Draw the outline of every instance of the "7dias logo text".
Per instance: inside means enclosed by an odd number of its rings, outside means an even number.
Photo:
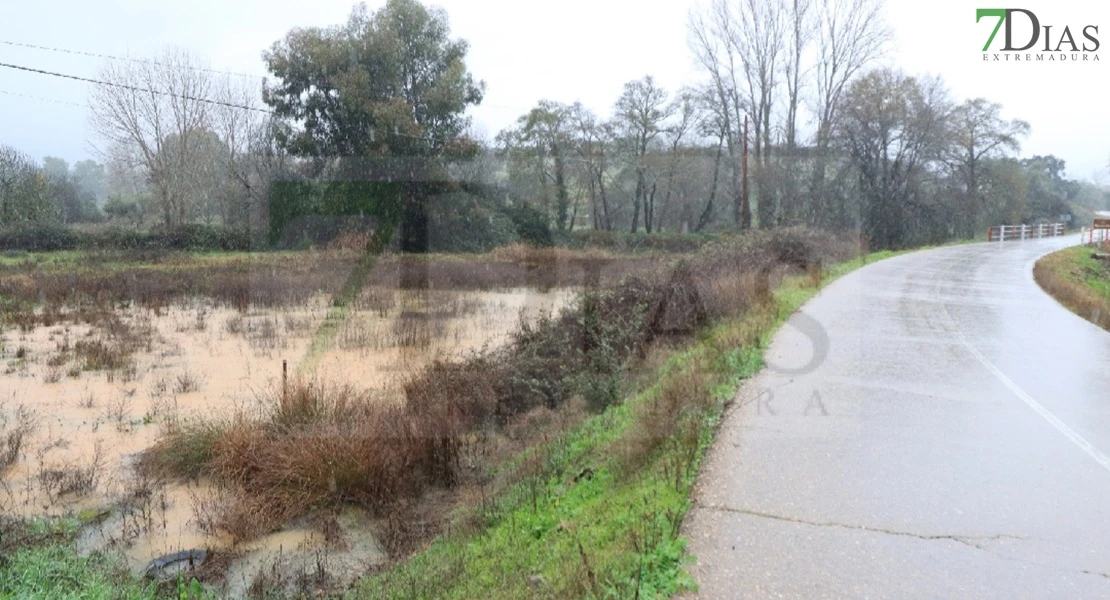
[[[992,17],[997,19],[982,49],[984,61],[1072,62],[1101,61],[1098,52],[1100,45],[1098,37],[1099,27],[1095,25],[1047,25],[1032,11],[1019,8],[981,8],[976,10],[976,22],[991,22]],[[1003,36],[998,35],[1003,28]]]

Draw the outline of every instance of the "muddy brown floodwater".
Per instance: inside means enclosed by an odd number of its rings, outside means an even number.
[[[327,298],[319,297],[304,305],[239,312],[199,299],[158,311],[121,306],[116,312],[124,330],[141,341],[127,364],[105,369],[87,359],[89,343],[99,340],[112,344],[120,333],[85,324],[65,323],[23,331],[3,331],[3,371],[0,375],[0,434],[26,424],[21,451],[15,462],[0,473],[0,511],[21,516],[75,515],[99,523],[86,528],[79,541],[83,549],[120,548],[137,574],[152,560],[183,549],[231,550],[236,558],[228,569],[228,593],[239,596],[255,576],[268,570],[317,569],[323,560],[332,575],[349,578],[386,558],[373,536],[370,517],[352,507],[337,512],[322,526],[319,518],[292,523],[269,536],[236,545],[226,536],[205,534],[196,528],[195,512],[215,491],[204,482],[147,481],[132,468],[137,455],[157,441],[164,426],[177,420],[218,418],[250,405],[280,384],[283,359],[289,362],[289,372],[324,382],[378,390],[383,402],[402,401],[402,379],[436,359],[448,359],[504,343],[519,324],[562,309],[574,293],[570,290],[430,291],[411,293],[373,288],[364,291],[333,337],[322,337],[317,333],[328,311]],[[86,354],[74,350],[83,341]]]

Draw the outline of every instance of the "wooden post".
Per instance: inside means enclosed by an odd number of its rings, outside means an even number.
[[[748,148],[748,115],[745,115],[743,138],[742,159],[742,186],[741,209],[741,229],[746,230],[751,228],[751,215],[749,189]]]
[[[283,399],[287,396],[287,360],[283,359],[282,362],[282,391]]]

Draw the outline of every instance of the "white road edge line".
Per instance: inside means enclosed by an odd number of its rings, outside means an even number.
[[[1030,408],[1087,454],[1110,473],[1110,458],[1047,409],[1012,380],[975,347],[966,338],[949,311],[947,305],[941,304],[945,316],[951,325],[953,330],[960,341],[972,354],[985,367],[1001,382]]]
[[[986,367],[1007,387],[1035,412],[1043,418],[1104,468],[1110,471],[1110,459],[1078,433],[1044,407],[1007,376],[979,351],[965,340],[964,344],[977,359]]]

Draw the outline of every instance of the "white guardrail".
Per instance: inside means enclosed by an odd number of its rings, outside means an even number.
[[[1061,236],[1065,233],[1064,223],[1054,223],[1052,224],[1028,225],[1010,225],[990,226],[988,233],[988,241],[997,241],[1001,242]]]
[[[1110,230],[1106,229],[1097,229],[1086,227],[1081,228],[1081,244],[1105,243],[1110,241]]]

